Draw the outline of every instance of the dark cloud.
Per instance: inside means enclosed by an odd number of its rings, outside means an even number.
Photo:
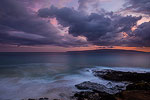
[[[35,6],[34,4],[36,0],[23,0],[22,2],[19,0],[1,0],[0,5],[0,44],[4,43],[5,44],[16,45],[20,46],[21,45],[53,45],[66,47],[71,46],[87,46],[87,44],[92,44],[102,46],[150,46],[150,32],[149,30],[150,26],[150,22],[142,23],[144,24],[139,25],[135,31],[132,31],[131,28],[136,25],[137,21],[138,21],[143,17],[127,16],[123,16],[115,14],[112,12],[107,12],[103,10],[99,10],[98,12],[91,13],[84,13],[90,3],[92,7],[96,7],[99,0],[79,0],[79,9],[77,10],[70,8],[65,7],[59,8],[52,6],[49,8],[44,8],[39,10],[37,14],[34,10],[34,14],[30,7]],[[126,7],[136,11],[138,11],[142,13],[149,14],[144,11],[148,11],[148,5],[143,9],[143,4],[149,5],[148,0],[137,0],[137,5],[134,0],[129,0],[130,6]],[[62,29],[68,27],[69,34],[61,34],[60,28],[54,26],[46,19],[51,18],[56,18]],[[84,37],[88,40],[81,39],[78,37]],[[38,0],[38,2],[42,2],[42,0]],[[45,3],[48,0],[44,0]]]
[[[97,14],[93,13],[90,15],[89,16],[75,10],[70,8],[63,8],[59,9],[53,6],[51,8],[47,8],[39,10],[39,16],[44,17],[49,17],[53,18],[51,17],[56,17],[60,24],[64,26],[65,27],[69,27],[69,33],[73,35],[74,36],[83,36],[87,37],[88,40],[98,39],[100,36],[104,35],[108,32],[112,30],[112,27],[110,26],[111,22],[112,21],[108,18],[106,18],[102,15]]]
[[[146,14],[150,15],[150,0],[127,0],[126,7],[127,10],[130,10],[134,12]]]
[[[132,39],[134,39],[133,42],[137,42],[139,45],[140,46],[144,46],[149,47],[150,45],[150,22],[146,22],[142,24],[137,27],[137,29],[133,32],[133,36],[136,37]]]
[[[60,35],[60,32],[51,24],[45,20],[42,19],[37,16],[31,12],[29,12],[24,5],[24,2],[20,2],[17,0],[1,0],[0,3],[0,43],[12,44],[19,45],[49,45],[68,46],[72,46],[81,45],[82,41],[81,41],[70,36],[71,37],[67,36],[68,37]],[[65,41],[68,40],[71,38],[73,38],[76,43],[69,42],[71,41]],[[70,43],[67,43],[68,42]]]
[[[69,27],[69,34],[73,35],[74,36],[83,36],[87,38],[88,42],[89,42],[96,45],[104,45],[102,46],[117,45],[121,46],[124,45],[129,45],[128,42],[123,39],[122,38],[122,32],[130,33],[132,27],[136,25],[137,21],[141,19],[143,17],[139,17],[127,16],[125,17],[111,13],[92,13],[89,15],[87,15],[79,11],[69,8],[63,8],[59,9],[53,6],[49,8],[40,9],[39,12],[39,16],[45,18],[51,17],[50,18],[56,17],[56,18],[61,25],[65,27]]]

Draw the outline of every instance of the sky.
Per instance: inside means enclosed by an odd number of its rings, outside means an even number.
[[[108,49],[117,49],[134,50],[141,51],[150,52],[150,0],[0,0],[0,52],[60,52],[82,50]]]

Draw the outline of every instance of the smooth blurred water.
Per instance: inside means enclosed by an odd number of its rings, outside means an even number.
[[[75,87],[73,87],[74,85],[83,81],[97,81],[98,79],[92,76],[92,74],[86,69],[99,68],[120,68],[123,70],[127,70],[127,69],[131,70],[135,69],[139,71],[142,69],[146,70],[144,71],[149,71],[150,67],[150,54],[146,53],[128,54],[78,54],[58,53],[0,53],[0,100],[5,100],[9,99],[14,100],[18,100],[26,98],[33,98],[40,97],[44,96],[52,98],[67,98],[67,96],[62,96],[62,92],[68,94],[73,92],[71,91],[76,91]],[[108,82],[109,81],[103,80],[99,81],[104,84]]]

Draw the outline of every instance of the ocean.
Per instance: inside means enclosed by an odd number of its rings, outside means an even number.
[[[126,54],[118,53],[113,54],[101,53],[82,54],[62,53],[23,53],[19,52],[17,53],[0,53],[0,100],[19,100],[31,98],[35,98],[46,97],[50,98],[50,100],[57,99],[65,100],[69,100],[69,96],[78,91],[74,86],[76,84],[80,83],[84,81],[89,81],[98,82],[107,86],[108,81],[103,79],[97,79],[99,78],[93,76],[92,71],[94,69],[100,70],[105,69],[111,69],[125,71],[148,72],[146,71],[150,72],[150,54],[148,53],[137,53],[133,54],[129,53],[130,54],[124,53]],[[123,84],[125,83],[121,83],[113,82],[114,86],[116,84]]]

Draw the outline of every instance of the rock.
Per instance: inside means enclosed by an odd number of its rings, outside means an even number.
[[[143,90],[145,91],[141,90],[134,90],[130,91],[126,90],[128,91],[124,91],[116,95],[116,99],[119,100],[150,100],[150,91],[147,91]]]
[[[104,70],[100,71],[93,71],[94,75],[101,78],[108,80],[115,81],[126,81],[133,82],[137,82],[141,81],[150,82],[150,73],[143,73],[129,72],[116,71],[112,70]]]
[[[150,90],[150,83],[148,82],[138,82],[140,83],[135,83],[129,84],[126,88],[126,90]]]
[[[78,100],[116,100],[114,96],[107,93],[99,93],[87,91],[82,91],[84,92],[79,92],[74,95],[74,97]]]
[[[150,98],[150,83],[146,82],[143,81],[143,82],[134,83],[130,84],[126,87],[126,90],[121,92],[121,93],[116,94],[116,96],[117,100],[149,100]]]
[[[113,83],[109,82],[105,85],[110,86],[112,87],[112,84]]]
[[[44,100],[44,98],[39,98],[39,100]]]
[[[101,92],[106,92],[103,90],[108,89],[103,85],[99,84],[88,81],[85,81],[85,82],[75,85],[75,87],[79,88],[77,89],[85,90],[89,89],[90,90]]]
[[[43,97],[45,98],[33,99],[29,98],[28,100],[49,100],[49,98]]]
[[[50,99],[45,97],[44,100],[48,100]]]
[[[120,89],[118,88],[108,88],[105,86],[101,84],[95,83],[88,81],[81,83],[74,86],[81,90],[91,90],[95,92],[97,92],[104,93],[102,92],[106,93],[105,92],[109,94],[114,94],[120,91],[117,91]]]
[[[47,98],[39,98],[39,100],[50,100]]]

